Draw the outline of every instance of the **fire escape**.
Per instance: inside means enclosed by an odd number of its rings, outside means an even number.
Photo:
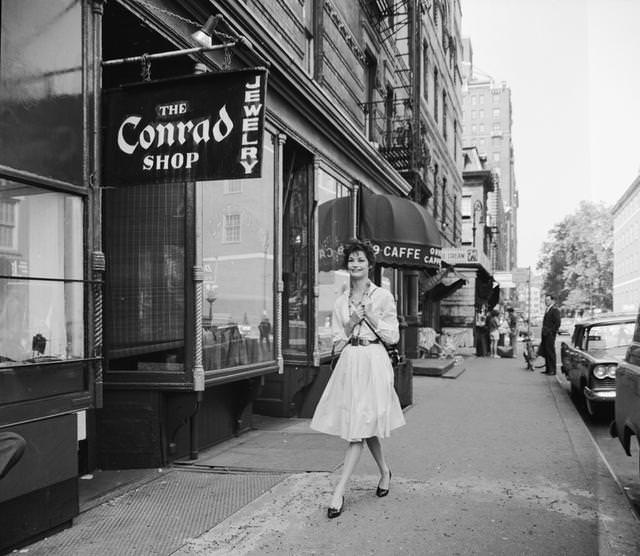
[[[412,186],[412,199],[424,205],[432,194],[427,183],[427,173],[431,160],[431,156],[426,137],[426,128],[420,114],[421,76],[420,66],[421,50],[421,16],[432,3],[428,0],[359,0],[364,12],[374,27],[380,40],[393,55],[395,82],[387,91],[384,99],[363,103],[365,117],[376,124],[375,141],[381,154],[401,175]]]

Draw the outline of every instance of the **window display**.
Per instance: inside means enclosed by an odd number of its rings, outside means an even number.
[[[83,325],[85,286],[83,282],[82,226],[83,216],[83,204],[80,198],[67,194],[48,191],[35,187],[0,179],[0,225],[2,241],[0,245],[0,367],[80,358],[84,357],[84,332]]]
[[[198,182],[197,208],[201,225],[203,284],[202,312],[203,318],[203,368],[208,371],[267,361],[275,360],[273,340],[274,282],[274,149],[272,135],[265,133],[262,177],[248,180]]]

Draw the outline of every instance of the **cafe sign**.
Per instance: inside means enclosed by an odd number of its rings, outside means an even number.
[[[371,243],[376,257],[376,261],[384,265],[399,267],[414,267],[419,268],[426,267],[439,268],[441,263],[441,248],[426,245],[419,246],[397,242],[390,242],[376,241]]]
[[[262,149],[267,72],[263,67],[239,71],[201,74],[185,77],[131,85],[104,91],[104,164],[103,181],[105,185],[161,184],[182,181],[240,179],[257,178],[261,176]]]

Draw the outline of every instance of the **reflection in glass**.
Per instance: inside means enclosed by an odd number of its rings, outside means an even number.
[[[342,254],[343,244],[350,238],[352,225],[350,190],[324,171],[319,171],[319,205],[318,209],[319,229],[319,274],[318,278],[319,292],[316,326],[318,338],[318,348],[321,353],[331,351],[333,342],[331,328],[334,302],[339,295],[349,287],[349,279],[347,271],[343,267]]]
[[[284,163],[286,170],[284,178],[283,205],[283,280],[284,284],[283,307],[283,350],[304,354],[308,352],[307,324],[309,320],[309,206],[309,191],[312,187],[311,178],[311,158],[307,152],[300,148],[286,142],[285,147]]]
[[[82,227],[83,207],[81,198],[62,193],[54,192],[0,178],[0,275],[11,276],[82,280],[83,276],[82,257]]]
[[[82,2],[74,0],[1,0],[0,9],[0,164],[79,184],[81,180],[82,130],[82,34]]]
[[[82,230],[83,206],[81,199],[64,193],[53,192],[7,180],[0,179],[0,363],[6,367],[16,362],[31,363],[37,361],[81,358],[84,354],[84,285],[80,282],[67,282],[63,280],[83,280]]]
[[[258,179],[202,182],[198,209],[201,216],[202,228],[201,232],[204,276],[202,305],[203,325],[203,365],[205,370],[213,370],[266,361],[274,361],[273,343],[274,223],[274,185],[273,181],[274,157],[272,136],[266,132],[262,163],[262,177]]]
[[[0,367],[13,366],[17,363],[23,364],[83,358],[84,354],[84,332],[83,323],[84,285],[80,283],[68,283],[53,281],[23,280],[0,278]]]

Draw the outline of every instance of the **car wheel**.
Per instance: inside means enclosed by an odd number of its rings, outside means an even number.
[[[575,385],[573,381],[569,380],[570,384],[570,396],[572,400],[577,401],[578,401],[580,397],[580,393],[578,388]]]

